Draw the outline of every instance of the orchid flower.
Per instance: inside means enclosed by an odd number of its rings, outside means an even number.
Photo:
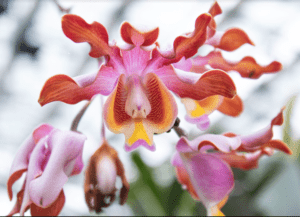
[[[213,18],[218,12],[216,2],[209,12],[201,15],[196,19],[194,31],[174,39],[172,50],[161,50],[157,41],[159,28],[147,31],[139,31],[127,22],[123,23],[120,30],[122,39],[127,43],[126,49],[118,47],[115,42],[109,42],[108,34],[104,26],[97,22],[89,24],[78,16],[69,14],[62,17],[62,29],[66,36],[76,43],[88,42],[91,47],[90,56],[96,58],[104,57],[104,62],[97,73],[83,75],[73,78],[66,75],[56,75],[47,80],[40,94],[39,103],[44,105],[53,101],[60,101],[71,104],[77,103],[83,100],[89,100],[96,94],[108,95],[104,108],[103,116],[107,127],[114,133],[123,133],[125,137],[125,151],[132,151],[139,146],[143,146],[152,151],[156,150],[153,140],[153,134],[166,132],[172,127],[177,115],[177,106],[171,92],[181,98],[187,98],[198,101],[213,96],[225,97],[231,99],[236,95],[236,88],[231,78],[222,70],[217,69],[207,70],[201,74],[189,72],[194,67],[191,63],[193,57],[201,46],[214,38],[216,25]],[[235,37],[244,39],[245,35],[234,34]],[[225,33],[223,37],[231,37],[233,33]],[[223,39],[217,47],[223,48]],[[242,41],[239,45],[250,41]]]
[[[63,131],[56,129],[50,125],[46,124],[42,124],[34,130],[32,134],[24,142],[19,149],[13,162],[7,184],[8,194],[11,201],[13,196],[12,191],[12,185],[21,177],[24,172],[27,172],[22,188],[17,195],[17,201],[14,207],[8,215],[13,215],[17,213],[23,216],[26,210],[30,209],[33,216],[50,215],[58,215],[63,207],[65,200],[63,186],[67,181],[69,177],[80,173],[83,167],[82,156],[83,145],[86,137],[80,133],[69,131]]]
[[[220,50],[230,51],[234,51],[244,44],[254,45],[246,33],[242,30],[238,28],[231,28],[224,32],[216,31],[217,26],[214,17],[222,13],[221,8],[216,1],[209,10],[209,14],[211,14],[212,18],[208,26],[207,37],[205,44],[213,46],[214,50],[205,56],[198,56],[188,59],[182,59],[178,62],[173,64],[176,68],[197,73],[204,73],[210,68],[223,70],[227,72],[233,71],[237,71],[242,77],[256,79],[265,73],[275,73],[281,70],[282,66],[279,62],[275,61],[266,66],[260,66],[253,57],[248,56],[237,62],[234,62],[224,59]],[[185,98],[181,100],[184,104],[187,111],[186,120],[191,123],[195,123],[200,130],[206,130],[209,126],[209,120],[208,115],[215,110],[218,110],[227,115],[235,117],[241,113],[243,109],[243,101],[237,96],[231,99],[219,95],[215,95],[202,100],[196,100]]]
[[[223,135],[218,135],[208,134],[202,135],[191,141],[187,140],[185,137],[181,137],[176,146],[177,151],[173,157],[172,162],[176,169],[176,174],[179,181],[189,192],[193,198],[202,202],[207,209],[207,214],[215,216],[224,214],[220,210],[226,202],[230,193],[234,186],[234,176],[231,167],[247,170],[257,168],[260,157],[264,155],[271,156],[276,149],[287,154],[293,154],[285,143],[279,140],[272,140],[273,134],[272,130],[273,126],[283,124],[283,109],[281,112],[272,120],[270,125],[263,129],[253,134],[245,136],[239,136],[232,133],[227,133]]]

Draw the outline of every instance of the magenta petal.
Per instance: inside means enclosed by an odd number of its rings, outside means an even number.
[[[148,144],[145,140],[139,139],[130,146],[127,144],[125,144],[125,151],[129,152],[134,150],[140,146],[142,146],[146,148],[151,151],[155,151],[156,150],[154,142],[150,147]]]
[[[226,196],[230,193],[234,186],[234,179],[232,171],[229,166],[229,165],[224,162],[218,158],[214,156],[208,155],[200,155],[200,154],[191,158],[188,163],[188,169],[189,173],[192,178],[191,180],[198,195],[206,207],[210,207],[215,205],[219,202]]]
[[[50,137],[48,143],[51,153],[49,160],[41,176],[37,178],[30,182],[29,188],[29,192],[31,200],[38,206],[45,208],[52,204],[58,197],[61,191],[63,186],[67,180],[69,175],[72,170],[69,168],[69,164],[75,165],[76,157],[80,155],[83,149],[83,145],[86,138],[84,135],[74,132],[68,131],[64,132],[57,130],[55,130]]]

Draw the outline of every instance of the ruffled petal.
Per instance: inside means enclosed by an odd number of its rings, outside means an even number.
[[[32,201],[34,203],[38,206],[45,208],[51,204],[58,198],[63,186],[67,180],[70,173],[70,169],[68,165],[70,163],[74,165],[72,161],[76,159],[76,157],[82,153],[84,141],[87,140],[85,136],[76,132],[68,131],[63,132],[55,129],[51,135],[47,143],[51,152],[51,154],[46,166],[41,176],[32,180],[29,184],[29,194]]]
[[[282,125],[283,121],[283,108],[273,120],[272,120],[270,125],[259,131],[255,133],[248,135],[244,136],[240,136],[242,143],[241,147],[238,149],[241,151],[255,151],[259,149],[261,149],[262,146],[267,143],[272,139],[273,135],[272,128],[276,125]]]
[[[106,55],[110,55],[111,49],[108,44],[108,35],[106,30],[104,26],[98,22],[94,22],[91,24],[86,23],[82,18],[76,15],[71,14],[67,14],[62,17],[62,28],[65,35],[73,41],[77,43],[83,42],[87,42],[91,45],[91,50],[89,54],[92,57],[97,58]]]
[[[275,73],[281,70],[282,66],[280,62],[274,61],[269,64],[270,65],[265,66],[261,66],[257,63],[253,57],[248,56],[237,62],[233,62],[225,60],[222,55],[221,52],[217,51],[212,51],[214,52],[209,53],[206,58],[209,65],[213,68],[220,69],[228,72],[229,71],[234,70],[232,71],[237,71],[242,77],[255,79],[259,78],[262,74],[271,73]]]
[[[102,66],[98,73],[99,74],[92,74],[79,76],[73,79],[66,75],[57,75],[52,77],[47,80],[40,94],[39,100],[38,100],[41,106],[54,101],[61,101],[70,104],[75,104],[83,100],[90,100],[94,95],[99,94],[106,95],[110,94],[114,87],[116,81],[120,74],[111,67]]]
[[[196,100],[201,100],[207,97],[215,95],[221,95],[230,98],[234,97],[236,94],[236,89],[234,83],[230,77],[224,72],[220,70],[211,70],[203,74],[195,83],[187,82],[182,81],[175,72],[172,66],[166,66],[154,72],[156,73],[163,82],[167,88],[175,93],[182,98],[190,98]],[[185,75],[189,76],[187,73]]]
[[[222,103],[218,106],[217,110],[221,112],[226,115],[233,116],[231,117],[236,117],[240,115],[242,113],[243,109],[243,102],[239,96],[237,95],[235,95],[232,99],[224,97],[223,98]]]
[[[173,45],[173,51],[160,52],[163,57],[169,59],[164,62],[164,65],[168,65],[171,63],[178,62],[183,56],[187,59],[191,57],[197,53],[199,47],[203,45],[206,39],[206,33],[207,27],[211,19],[211,15],[206,13],[202,14],[196,19],[195,24],[195,28],[193,32],[185,36],[180,36],[175,39]]]
[[[192,152],[200,150],[202,151],[201,148],[208,145],[217,150],[227,153],[231,152],[231,150],[236,150],[241,144],[241,139],[238,137],[234,137],[230,138],[223,135],[209,134],[204,134],[191,141],[188,140],[184,137],[180,138],[178,142],[176,147],[177,151],[182,152]]]
[[[62,209],[64,205],[65,201],[65,196],[63,190],[62,190],[59,195],[58,197],[49,207],[45,208],[40,207],[34,204],[31,205],[31,215],[34,216],[58,216]]]
[[[216,26],[217,26],[215,21],[214,18],[216,16],[222,13],[222,12],[221,8],[217,2],[218,1],[215,1],[209,11],[209,14],[211,14],[212,18],[208,26],[207,34],[207,38],[210,38],[215,34],[216,30]]]
[[[233,173],[228,164],[224,162],[220,159],[216,157],[211,155],[207,155],[199,154],[195,155],[190,158],[186,158],[183,153],[183,155],[185,166],[189,175],[194,188],[198,196],[205,206],[208,209],[216,205],[224,199],[232,190],[234,186],[234,180]]]
[[[148,31],[140,31],[136,29],[127,22],[125,22],[121,25],[121,29],[120,30],[122,39],[127,43],[130,44],[137,46],[147,46],[151,45],[157,40],[159,32],[159,28],[156,28],[152,30]]]
[[[253,45],[255,44],[250,40],[250,39],[246,33],[242,30],[238,28],[231,28],[224,32],[226,33],[218,32],[211,38],[209,39],[204,43],[214,46],[216,48],[218,48],[227,51],[233,51],[237,49],[241,46],[246,43]]]

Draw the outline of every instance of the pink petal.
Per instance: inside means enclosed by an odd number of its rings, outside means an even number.
[[[7,186],[8,194],[11,201],[13,196],[12,190],[12,186],[14,183],[16,181],[21,177],[23,173],[27,171],[29,159],[30,155],[35,147],[35,145],[34,138],[30,135],[23,143],[17,152],[11,167],[9,175],[9,178],[7,182]]]
[[[215,95],[221,95],[226,97],[231,98],[236,94],[236,89],[234,84],[231,78],[224,72],[220,70],[212,70],[207,72],[203,74],[197,82],[193,84],[185,82],[179,79],[178,75],[174,71],[173,67],[169,66],[166,66],[154,72],[156,73],[163,82],[167,88],[175,93],[182,98],[189,98],[197,100],[201,100],[207,97]]]
[[[120,74],[114,70],[110,67],[102,66],[97,75],[93,74],[79,76],[73,79],[66,75],[57,75],[52,77],[47,80],[40,94],[39,102],[42,106],[48,103],[55,101],[61,101],[70,104],[75,104],[83,100],[90,100],[94,95],[99,94],[106,95],[110,94],[114,87],[116,81]]]
[[[61,191],[63,186],[68,178],[67,165],[82,153],[84,141],[87,139],[84,135],[75,132],[67,131],[63,132],[56,129],[49,138],[48,144],[51,151],[51,154],[47,164],[41,176],[29,182],[29,192],[31,200],[38,206],[45,208],[54,202],[58,197]]]
[[[41,138],[42,139],[44,137],[49,135],[54,128],[54,127],[50,126],[52,125],[47,124],[43,124],[41,125],[35,129],[33,133],[32,134],[32,135],[34,139],[35,144],[37,144]]]
[[[185,163],[186,168],[189,174],[195,190],[200,199],[204,204],[208,208],[215,205],[219,202],[231,192],[234,186],[234,179],[233,174],[228,164],[224,162],[220,159],[214,156],[210,155],[205,155],[199,154],[194,156]]]
[[[41,139],[40,139],[38,143],[32,152],[29,161],[28,170],[26,178],[26,182],[24,191],[24,195],[23,200],[20,211],[20,215],[23,215],[27,208],[32,202],[31,198],[29,194],[29,188],[31,181],[42,174],[44,165],[47,163],[49,151],[47,147],[45,146],[49,137],[45,137]]]

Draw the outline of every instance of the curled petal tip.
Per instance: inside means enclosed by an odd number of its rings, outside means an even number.
[[[138,46],[149,46],[153,44],[157,40],[159,33],[159,29],[158,27],[152,30],[148,31],[140,31],[134,28],[130,23],[126,22],[124,22],[121,26],[120,33],[121,31],[121,36],[122,38],[126,43]]]

